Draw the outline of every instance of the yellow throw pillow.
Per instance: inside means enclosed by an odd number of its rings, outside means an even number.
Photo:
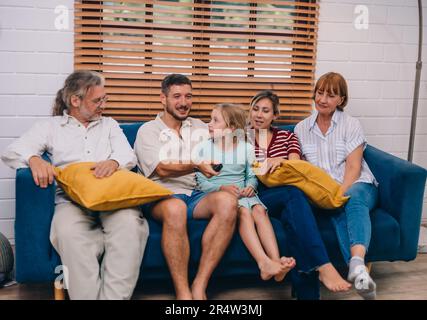
[[[58,183],[71,199],[85,208],[96,211],[107,211],[133,207],[146,203],[158,200],[169,195],[173,194],[173,192],[150,180],[139,174],[123,169],[117,171],[110,176],[105,178],[96,178],[90,168],[96,163],[93,162],[81,162],[68,165],[64,169],[54,168],[57,175],[56,180]]]
[[[308,198],[316,205],[321,208],[328,209],[338,208],[344,205],[350,197],[344,195],[343,197],[340,184],[335,181],[330,175],[320,168],[306,161],[300,160],[284,160],[278,168],[272,173],[270,173],[257,175],[258,179],[266,186],[271,187],[286,185],[291,185],[296,187],[305,193]],[[254,163],[255,172],[261,169],[261,164],[258,162]]]

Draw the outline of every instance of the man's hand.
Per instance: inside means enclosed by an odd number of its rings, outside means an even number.
[[[29,166],[31,170],[34,181],[36,185],[46,189],[48,185],[52,184],[56,175],[52,165],[38,156],[32,156],[29,160]]]
[[[237,197],[238,199],[240,196],[240,190],[237,186],[233,185],[224,185],[220,187],[221,192],[222,191],[228,192]]]
[[[208,178],[210,178],[219,174],[219,173],[214,170],[213,169],[211,164],[209,163],[202,162],[196,166],[197,170],[207,177]]]
[[[119,167],[119,163],[114,160],[105,160],[107,161],[102,161],[97,163],[90,169],[94,171],[93,173],[96,178],[102,178],[111,176]]]
[[[240,191],[240,197],[242,198],[247,197],[249,198],[254,196],[255,195],[255,191],[252,186],[247,186],[249,187],[242,188]]]

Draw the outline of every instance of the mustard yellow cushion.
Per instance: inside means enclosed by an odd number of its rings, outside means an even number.
[[[286,185],[292,185],[304,192],[311,201],[318,207],[326,209],[331,209],[338,208],[345,204],[349,197],[343,196],[340,188],[340,184],[335,181],[330,175],[320,168],[302,160],[284,160],[278,168],[272,173],[270,173],[257,175],[258,179],[266,186],[271,187]],[[261,169],[261,164],[257,162],[253,164],[255,168]]]
[[[56,181],[72,200],[84,207],[96,211],[108,211],[132,207],[160,199],[173,194],[171,191],[152,181],[139,174],[126,170],[119,170],[110,176],[105,178],[96,178],[90,168],[94,165],[94,162],[82,162],[68,165],[64,169],[54,168],[57,174]]]

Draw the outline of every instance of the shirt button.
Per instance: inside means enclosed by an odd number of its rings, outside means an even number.
[[[87,137],[84,138],[87,140]]]
[[[90,152],[91,151],[87,151],[88,155]]]

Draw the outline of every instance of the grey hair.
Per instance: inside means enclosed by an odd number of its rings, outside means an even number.
[[[71,97],[74,95],[84,98],[87,92],[91,87],[96,86],[103,86],[105,82],[103,76],[99,73],[94,71],[86,70],[77,70],[70,74],[66,79],[63,87],[57,92],[52,112],[53,116],[58,116],[63,115],[65,110],[69,109],[71,106]]]

